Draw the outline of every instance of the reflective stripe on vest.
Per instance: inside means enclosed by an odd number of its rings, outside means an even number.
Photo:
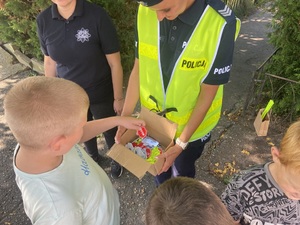
[[[178,59],[176,63],[167,88],[165,93],[160,63],[159,44],[159,21],[157,20],[156,13],[148,8],[140,5],[138,14],[139,50],[140,98],[141,104],[149,109],[161,110],[172,107],[176,107],[179,112],[172,112],[165,114],[168,119],[178,124],[176,137],[180,136],[194,108],[200,92],[200,85],[206,77],[211,68],[215,58],[226,21],[214,10],[209,6],[207,6],[187,44]],[[213,102],[200,126],[199,126],[190,139],[190,141],[196,140],[202,137],[212,130],[217,124],[221,114],[223,90],[223,85],[220,85],[217,93]],[[150,95],[154,96],[157,101],[158,109],[155,102],[149,98]],[[202,43],[206,43],[204,47]]]

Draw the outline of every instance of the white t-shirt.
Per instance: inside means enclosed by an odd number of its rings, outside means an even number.
[[[33,224],[38,225],[80,225],[120,225],[119,207],[120,207],[118,194],[105,172],[87,154],[80,145],[75,145],[68,153],[63,156],[63,161],[58,167],[51,171],[40,174],[30,174],[22,172],[16,167],[14,162],[14,169],[16,176],[16,181],[19,188],[21,190],[25,211]],[[15,156],[19,149],[18,145],[15,150]]]

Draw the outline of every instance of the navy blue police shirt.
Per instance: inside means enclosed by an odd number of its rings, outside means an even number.
[[[111,71],[105,55],[119,52],[120,48],[116,30],[110,18],[104,9],[96,5],[83,0],[77,0],[76,9],[69,19],[65,19],[60,16],[56,4],[53,4],[37,16],[38,34],[42,50],[45,56],[50,56],[57,64],[57,76],[63,78],[73,81],[83,87],[89,96],[91,104],[107,100],[109,98],[113,98],[113,89],[112,84]]]

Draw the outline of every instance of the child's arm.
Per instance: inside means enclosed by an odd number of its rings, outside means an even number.
[[[141,126],[145,126],[145,122],[143,120],[131,117],[117,116],[115,117],[110,117],[102,119],[90,121],[84,126],[83,130],[83,134],[81,138],[80,143],[85,142],[98,135],[99,134],[104,132],[114,127],[118,126],[122,126],[128,129],[132,129],[139,130]]]

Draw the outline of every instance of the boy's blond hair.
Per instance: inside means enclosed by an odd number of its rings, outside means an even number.
[[[207,187],[205,185],[194,179],[186,177],[176,177],[166,181],[158,187],[152,195],[146,209],[146,224],[149,225],[223,225],[234,225],[235,223],[233,219],[221,201],[214,192]]]
[[[300,172],[300,120],[299,120],[290,125],[290,126],[286,132],[280,144],[280,152],[279,157],[278,157],[281,163],[282,164],[287,167],[297,171]]]
[[[19,144],[31,149],[38,149],[49,144],[50,141],[57,136],[67,134],[77,125],[82,121],[82,116],[86,116],[89,103],[88,96],[82,88],[74,82],[59,78],[40,76],[35,76],[24,79],[11,88],[5,97],[4,102],[5,117],[8,125]]]

